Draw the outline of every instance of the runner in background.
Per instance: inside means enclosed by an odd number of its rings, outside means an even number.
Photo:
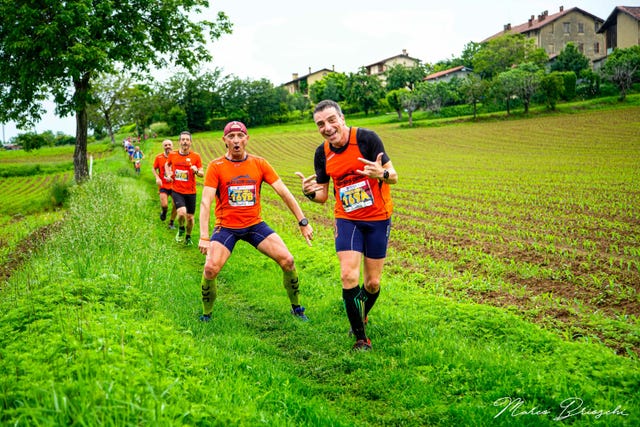
[[[161,221],[165,221],[167,216],[169,198],[172,192],[172,183],[166,179],[165,169],[165,165],[168,159],[169,154],[173,151],[173,142],[169,139],[165,139],[162,143],[163,151],[155,157],[152,169],[159,189],[159,195],[161,208],[160,219]],[[174,223],[177,213],[175,203],[172,203],[172,208],[168,227],[171,229],[175,228]]]

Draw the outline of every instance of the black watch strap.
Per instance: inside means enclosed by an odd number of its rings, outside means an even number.
[[[308,224],[308,220],[307,218],[303,218],[299,221],[298,225],[301,226],[307,226]]]

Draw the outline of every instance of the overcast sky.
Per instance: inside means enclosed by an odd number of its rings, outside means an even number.
[[[575,6],[605,20],[617,5],[638,6],[638,0],[620,3],[612,0],[583,0],[570,3],[532,0],[494,0],[490,2],[475,0],[450,0],[432,4],[423,0],[400,0],[396,2],[387,0],[328,0],[317,2],[285,0],[253,1],[227,0],[210,0],[209,12],[202,19],[212,18],[217,11],[224,11],[233,24],[233,33],[213,42],[211,49],[214,60],[211,66],[221,68],[224,74],[255,80],[265,78],[277,85],[291,81],[294,72],[302,76],[318,69],[327,68],[346,73],[357,72],[359,68],[399,54],[405,49],[410,56],[428,63],[459,56],[465,45],[471,41],[478,42],[502,30],[505,24],[510,23],[514,26],[526,22],[531,15],[538,15],[547,9],[550,14],[556,13],[561,5],[567,10]],[[50,130],[75,136],[75,120],[72,116],[60,120],[50,111],[45,119],[36,126],[35,132]],[[7,141],[25,130],[17,130],[12,123],[3,125],[3,140]],[[163,75],[171,75],[175,70],[170,70]]]

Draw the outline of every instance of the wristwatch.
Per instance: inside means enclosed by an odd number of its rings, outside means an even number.
[[[389,171],[385,169],[383,173],[383,180],[387,180],[388,179],[390,174],[389,175]]]
[[[307,226],[308,224],[309,223],[307,218],[303,218],[299,221],[298,225],[301,226]]]

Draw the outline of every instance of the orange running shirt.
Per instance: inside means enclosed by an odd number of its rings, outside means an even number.
[[[261,215],[260,194],[262,183],[272,184],[280,178],[270,164],[263,158],[249,154],[243,161],[232,161],[223,156],[208,163],[204,185],[216,189],[215,226],[219,226],[236,229],[249,227],[262,221]]]
[[[364,169],[364,165],[358,158],[364,158],[375,161],[377,154],[385,151],[382,143],[373,132],[362,129],[360,133],[356,127],[350,129],[349,141],[346,147],[338,152],[332,150],[330,145],[326,140],[319,148],[317,154],[324,154],[324,170],[316,170],[319,184],[325,182],[329,177],[333,180],[335,199],[334,213],[336,218],[340,218],[352,220],[375,221],[388,219],[392,216],[393,205],[389,185],[379,180],[360,175],[355,171]],[[369,154],[362,151],[361,143],[370,150]],[[389,159],[385,154],[383,158],[383,165]]]
[[[200,155],[193,151],[190,151],[189,154],[183,155],[178,150],[170,152],[167,161],[171,168],[173,173],[173,191],[182,194],[196,194],[196,180],[194,172],[191,170],[191,166],[195,165],[198,169],[202,168],[202,161]]]
[[[159,176],[160,174],[162,185],[158,188],[162,189],[166,189],[171,190],[172,188],[172,182],[169,182],[166,180],[165,165],[169,157],[164,154],[166,153],[160,153],[155,157],[153,165],[153,169],[158,171]]]

